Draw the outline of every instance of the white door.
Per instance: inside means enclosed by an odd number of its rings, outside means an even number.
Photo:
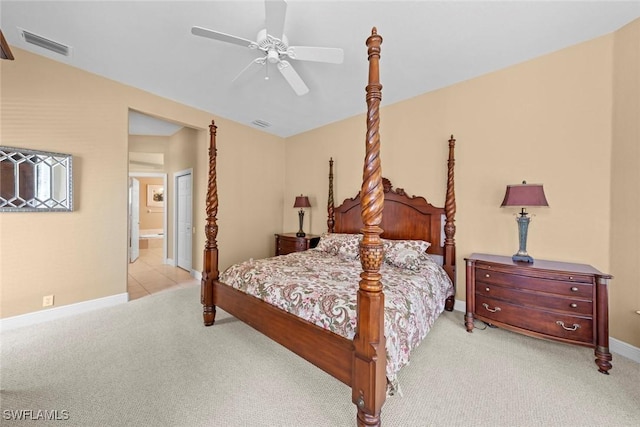
[[[139,256],[139,231],[140,211],[139,202],[140,182],[135,178],[130,178],[129,185],[129,261],[134,262]]]
[[[190,272],[192,267],[192,176],[191,172],[181,172],[176,175],[175,183],[176,193],[176,224],[175,228],[176,232],[176,254],[177,266]]]

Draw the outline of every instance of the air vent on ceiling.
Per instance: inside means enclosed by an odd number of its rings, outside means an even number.
[[[49,50],[65,56],[69,56],[71,51],[70,47],[52,40],[46,38],[35,34],[21,28],[21,34],[23,38],[26,42],[30,43]]]
[[[259,127],[264,128],[270,127],[271,125],[270,123],[259,119],[256,119],[251,123]]]

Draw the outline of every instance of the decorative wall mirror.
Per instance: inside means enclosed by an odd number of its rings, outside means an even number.
[[[50,211],[73,211],[72,182],[72,155],[0,146],[0,212],[25,211],[39,212]]]

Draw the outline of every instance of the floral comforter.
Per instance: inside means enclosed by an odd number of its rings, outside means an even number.
[[[278,257],[248,261],[232,266],[221,275],[219,280],[237,289],[254,296],[312,323],[349,339],[354,338],[357,320],[356,306],[358,285],[362,268],[359,260],[345,258],[313,249]],[[454,293],[453,285],[444,270],[426,255],[424,260],[417,269],[400,268],[384,263],[380,269],[385,297],[385,329],[387,358],[386,373],[392,394],[397,388],[397,375],[401,367],[409,363],[409,356],[412,349],[418,346],[444,308],[445,300]]]

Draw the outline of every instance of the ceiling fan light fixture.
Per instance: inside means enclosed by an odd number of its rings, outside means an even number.
[[[278,52],[276,50],[270,49],[267,54],[267,58],[268,62],[273,64],[279,62],[280,59],[279,56]]]

